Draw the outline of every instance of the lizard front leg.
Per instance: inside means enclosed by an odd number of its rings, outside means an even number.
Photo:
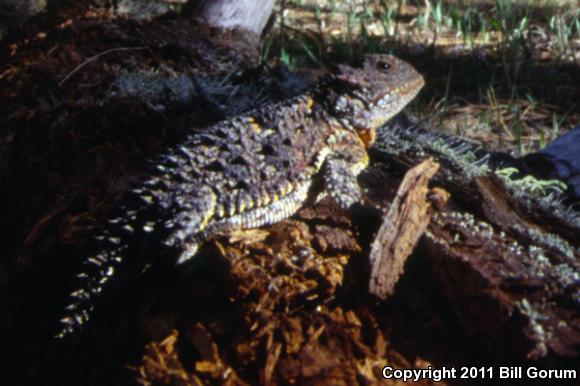
[[[343,208],[348,209],[354,204],[361,201],[362,195],[362,191],[358,183],[357,178],[358,174],[368,165],[368,156],[364,145],[360,139],[355,134],[347,133],[326,158],[323,165],[323,175],[325,191],[331,198]]]

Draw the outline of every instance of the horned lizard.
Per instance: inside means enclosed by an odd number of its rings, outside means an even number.
[[[110,219],[97,233],[98,249],[84,263],[84,272],[78,275],[80,286],[71,295],[58,338],[74,335],[89,319],[95,305],[111,280],[132,265],[143,267],[145,263],[133,261],[151,246],[162,246],[163,254],[181,264],[191,259],[201,243],[221,233],[273,224],[289,217],[303,206],[314,202],[322,195],[328,195],[341,206],[347,208],[361,200],[361,191],[356,177],[368,164],[367,148],[373,143],[376,129],[405,107],[416,95],[425,83],[422,76],[408,63],[389,55],[368,55],[352,65],[339,65],[336,72],[309,92],[276,104],[270,104],[212,126],[202,132],[189,135],[184,141],[153,161],[151,173],[123,196]]]

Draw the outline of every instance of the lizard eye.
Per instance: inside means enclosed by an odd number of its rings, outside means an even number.
[[[388,62],[381,61],[377,63],[376,68],[381,72],[388,72],[391,66]]]

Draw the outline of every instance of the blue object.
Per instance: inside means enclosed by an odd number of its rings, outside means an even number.
[[[559,137],[540,151],[525,156],[521,160],[532,170],[543,178],[550,179],[554,178],[559,179],[568,184],[570,197],[574,201],[580,200],[580,124],[565,134]]]

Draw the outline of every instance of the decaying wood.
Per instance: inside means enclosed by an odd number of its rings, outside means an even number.
[[[491,175],[483,177],[476,177],[474,181],[481,200],[481,208],[488,220],[506,230],[518,233],[525,237],[524,229],[528,231],[532,230],[538,233],[548,234],[549,233],[556,233],[573,242],[580,239],[579,229],[543,216],[541,211],[534,211],[527,208],[523,208],[512,195],[506,189],[498,177]]]
[[[432,160],[429,159],[409,170],[402,181],[371,247],[370,257],[371,267],[371,274],[369,286],[369,292],[384,300],[393,293],[396,283],[403,272],[404,264],[407,258],[413,251],[415,246],[427,227],[429,219],[428,183],[440,166]]]
[[[580,252],[578,246],[580,235],[576,220],[578,215],[569,209],[569,219],[561,224],[546,207],[534,206],[539,200],[517,197],[503,181],[490,171],[488,175],[469,178],[463,169],[450,167],[449,158],[420,143],[414,143],[412,148],[399,147],[404,150],[389,155],[390,160],[406,169],[407,165],[416,164],[429,155],[441,162],[441,172],[434,179],[453,192],[449,206],[435,208],[424,239],[424,255],[431,260],[432,274],[440,290],[465,328],[482,343],[484,348],[498,361],[509,360],[549,363],[560,368],[567,363],[572,363],[580,354]],[[413,129],[404,128],[399,139],[401,144],[413,137]]]
[[[484,340],[487,347],[500,355],[500,359],[515,358],[522,360],[540,360],[578,357],[580,344],[580,327],[578,321],[578,282],[577,275],[580,270],[577,255],[575,260],[530,245],[520,244],[517,240],[485,222],[478,221],[472,215],[455,212],[437,215],[429,227],[429,236],[426,241],[434,273],[440,284],[440,288],[456,310],[459,317],[470,330]]]

